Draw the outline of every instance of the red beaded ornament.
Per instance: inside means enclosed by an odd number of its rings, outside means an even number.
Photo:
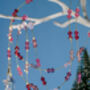
[[[79,15],[80,9],[78,8],[76,8],[75,12],[76,10],[75,15],[76,18],[80,16]]]
[[[44,77],[42,75],[41,80],[43,85],[46,85],[47,84]]]
[[[33,1],[31,0],[26,0],[26,4],[28,4]]]
[[[79,35],[79,33],[76,29],[74,33],[75,35],[75,39],[78,40],[79,38],[78,33]]]
[[[72,40],[73,36],[72,38],[72,32],[73,31],[69,30],[68,35],[70,40]]]
[[[67,18],[70,19],[73,17],[71,15],[72,11],[71,9],[70,9],[66,12],[68,13]]]
[[[37,47],[37,43],[35,37],[32,38],[33,46],[35,49]]]

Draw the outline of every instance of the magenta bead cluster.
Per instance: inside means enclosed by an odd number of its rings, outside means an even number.
[[[70,19],[72,18],[71,14],[72,12],[71,8],[70,10],[69,8],[67,12],[68,13],[67,18]]]
[[[74,34],[75,36],[75,40],[78,40],[79,38],[79,34],[78,30],[75,30]],[[72,36],[72,31],[70,29],[68,33],[69,39],[70,39],[74,38]]]
[[[55,69],[53,68],[48,68],[46,71],[49,73],[54,73],[55,71]]]
[[[27,90],[33,90],[31,89],[35,90],[39,90],[37,86],[32,83],[30,85],[29,82],[26,86]]]
[[[80,71],[78,74],[78,78],[77,81],[79,85],[81,82],[81,78],[82,76]]]
[[[21,60],[23,60],[23,55],[22,57],[19,51],[19,47],[17,45],[15,48],[15,52],[14,53],[16,56],[17,57]]]
[[[66,76],[65,77],[66,82],[68,79],[69,81],[70,75],[71,77],[71,72],[68,72]]]
[[[25,46],[26,51],[30,50],[29,49],[29,41],[27,40],[26,39]]]
[[[32,38],[33,46],[35,48],[37,48],[37,43],[35,37]]]
[[[11,49],[9,47],[7,51],[8,60],[12,59],[11,58]]]
[[[78,30],[75,30],[74,35],[75,33],[75,39],[78,40],[79,39],[79,35],[77,34],[79,34]]]
[[[68,33],[69,39],[70,39],[74,38],[72,36],[72,31],[70,29]]]
[[[37,58],[36,61],[36,66],[39,67],[41,66],[40,61],[41,60]]]
[[[42,75],[41,80],[43,85],[46,85],[47,84],[44,77]]]
[[[28,4],[33,1],[31,0],[27,0],[25,1],[27,5]]]
[[[76,8],[75,12],[75,16],[76,18],[80,16],[79,15],[80,9],[78,8]]]
[[[17,70],[19,75],[22,76],[23,74],[21,69],[20,66],[17,66]]]
[[[88,32],[88,36],[90,39],[90,32]]]

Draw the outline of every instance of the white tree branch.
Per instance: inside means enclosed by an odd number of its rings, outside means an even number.
[[[55,25],[62,28],[66,27],[71,24],[76,22],[76,21],[75,17],[74,19],[72,19],[68,21],[67,21],[64,23],[63,24],[58,22],[54,22]],[[86,20],[80,17],[77,19],[77,23],[78,23],[84,26],[89,27],[90,27],[90,22],[89,22]]]
[[[34,27],[35,25],[39,25],[40,24],[51,20],[62,16],[66,16],[67,15],[67,11],[69,8],[69,7],[59,0],[49,0],[49,1],[57,4],[62,7],[62,11],[60,12],[58,12],[49,16],[42,18],[39,19],[33,18],[28,17],[27,20],[28,21],[32,21],[34,23]],[[62,24],[57,22],[54,22],[55,25],[60,27],[63,28],[68,26],[69,24],[74,23],[76,22],[75,17],[75,13],[76,12],[72,11],[72,16],[75,18]],[[85,19],[83,17],[79,16],[77,22],[78,23],[83,25],[87,27],[90,27],[90,22],[89,22]],[[17,17],[7,16],[0,14],[0,18],[7,19],[13,19],[18,20],[22,20],[22,17]],[[14,24],[14,27],[17,27],[18,25],[15,26]]]

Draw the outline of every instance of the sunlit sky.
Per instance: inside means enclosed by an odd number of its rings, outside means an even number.
[[[53,24],[54,21],[57,21],[63,23],[68,20],[66,16],[63,16],[43,23],[34,27],[34,33],[36,37],[38,45],[38,56],[40,59],[41,64],[41,68],[45,69],[50,68],[56,68],[64,65],[70,59],[69,56],[69,52],[71,48],[71,46],[67,33],[69,29],[69,27],[63,28],[58,27]],[[61,11],[62,11],[62,8],[58,5],[55,3],[50,2],[47,0],[33,0],[33,2],[27,5],[20,9],[18,16],[22,16],[25,14],[30,17],[39,19]],[[30,68],[29,71],[29,79],[30,83],[32,83],[38,86],[39,90],[51,90],[62,84],[64,82],[64,78],[69,68],[64,68],[53,73],[47,74],[49,73],[43,72],[42,73],[42,74],[45,78],[47,82],[47,86],[43,86],[41,80],[40,81],[41,76],[39,71],[32,68]],[[3,81],[4,80],[7,78],[7,73],[8,61],[7,56],[8,40],[8,36],[7,38],[8,33],[10,20],[6,19],[1,19],[0,17],[0,90],[5,90],[5,89]],[[24,2],[24,0],[0,0],[0,14],[4,14],[10,17],[14,9],[16,9],[20,4]],[[15,89],[13,90],[26,90],[26,85],[22,78],[18,75],[16,67],[16,60],[14,54],[14,49],[12,46],[12,70],[13,76],[15,83]],[[90,56],[90,39],[88,39],[87,34],[90,29],[82,25],[78,24],[77,26],[79,33],[80,38],[78,42],[79,42],[79,47],[85,46],[83,47],[87,48],[89,54]],[[76,57],[73,62],[72,69],[72,75],[70,78],[70,80],[63,85],[60,90],[71,90],[72,87],[76,77],[76,74],[79,63],[78,62]],[[23,57],[25,57],[25,52],[24,48],[25,40],[25,34],[24,29],[21,35],[20,34],[20,38],[19,45],[21,54],[22,52]],[[29,36],[31,47],[29,54],[29,62],[35,64],[35,56],[34,51],[32,46],[31,37],[31,33],[29,30]],[[78,50],[76,41],[74,38],[72,43],[73,44],[74,56],[76,56],[77,50]],[[71,7],[74,11],[76,7],[77,6],[78,0],[73,0],[71,1],[73,2]],[[16,31],[18,30],[14,30],[13,33],[14,40],[13,44],[14,48],[16,44]],[[90,10],[89,12],[90,6],[90,0],[87,0],[87,10],[89,17],[90,15]],[[71,24],[71,29],[73,33],[73,37],[74,37],[75,25],[75,23]],[[69,6],[71,0],[60,0],[63,2],[67,5]],[[22,61],[19,61],[20,67],[21,65],[22,70],[24,70],[24,65]],[[83,18],[82,10],[80,5],[80,14]],[[21,23],[21,21],[17,21],[13,24],[17,24]]]

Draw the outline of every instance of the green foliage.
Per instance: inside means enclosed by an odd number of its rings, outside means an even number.
[[[77,76],[75,82],[74,81],[73,88],[70,90],[90,90],[90,58],[86,49],[85,49],[82,56],[82,59],[78,68],[77,72]],[[79,71],[81,74],[81,81],[82,82],[78,83],[77,79],[78,81],[78,75]]]

